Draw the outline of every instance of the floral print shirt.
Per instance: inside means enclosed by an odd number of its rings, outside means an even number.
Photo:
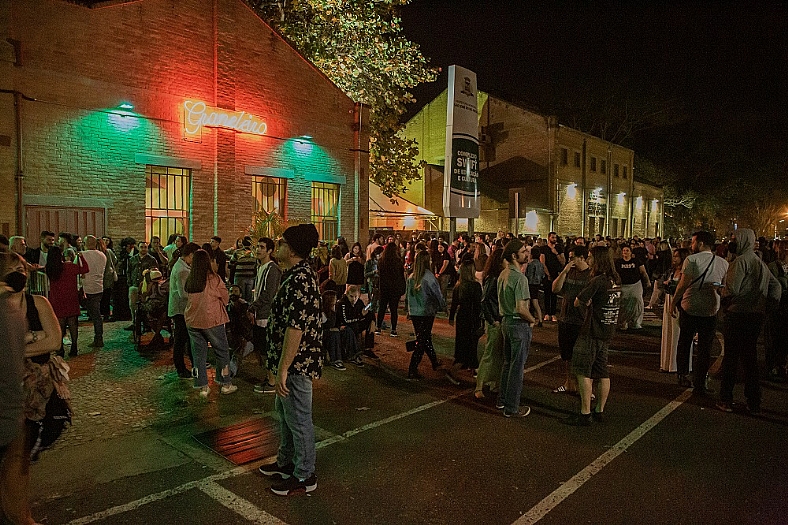
[[[306,261],[302,260],[283,274],[281,284],[273,300],[267,328],[268,347],[267,358],[267,368],[276,374],[283,350],[286,328],[291,327],[303,332],[298,352],[288,370],[289,374],[305,375],[313,379],[319,379],[322,373],[323,357],[321,334],[321,299],[316,274]]]

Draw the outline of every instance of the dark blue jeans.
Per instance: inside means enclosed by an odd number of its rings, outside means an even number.
[[[313,388],[311,378],[305,375],[293,374],[288,374],[285,383],[289,391],[287,397],[282,397],[277,394],[275,400],[275,410],[279,417],[280,437],[280,445],[278,451],[277,462],[280,466],[284,466],[292,462],[295,466],[294,476],[301,480],[309,478],[315,471],[316,450],[314,429],[312,417],[312,396]]]
[[[86,309],[94,327],[94,338],[103,338],[103,321],[101,313],[101,303],[103,295],[103,291],[102,293],[92,294],[86,294]]]
[[[500,383],[499,403],[504,405],[504,410],[511,414],[519,411],[521,392],[522,394],[524,366],[529,353],[532,336],[532,329],[526,320],[504,317],[502,324],[504,341],[504,348],[502,372]]]

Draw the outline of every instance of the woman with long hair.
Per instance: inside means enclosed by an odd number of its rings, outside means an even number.
[[[492,391],[497,391],[498,382],[501,376],[503,360],[503,336],[501,330],[501,324],[502,318],[499,311],[497,281],[500,274],[504,268],[503,247],[496,246],[488,258],[483,274],[483,291],[481,307],[482,316],[487,324],[487,340],[478,367],[476,385],[474,395],[477,400],[485,397],[483,391],[484,385],[489,385]]]
[[[14,361],[4,363],[4,374],[13,371],[32,377],[32,375],[18,368],[42,368],[49,371],[47,364],[52,352],[61,348],[62,340],[57,318],[47,298],[41,295],[31,295],[25,291],[28,275],[28,265],[21,256],[13,252],[0,252],[0,280],[4,285],[0,295],[5,295],[2,305],[4,315],[11,326],[4,327],[18,332],[3,334],[4,357]],[[14,523],[35,523],[30,514],[28,489],[29,485],[31,453],[35,444],[33,431],[38,425],[28,422],[23,429],[21,420],[6,421],[2,429],[7,430],[17,424],[15,437],[0,448],[0,521]],[[12,400],[8,390],[4,390],[3,404],[17,402],[24,405],[24,414],[28,419],[35,416],[29,414],[30,400],[45,395],[39,391],[40,381],[26,382],[22,392],[17,392],[22,398]],[[22,380],[13,373],[6,381],[17,381],[16,386],[22,385]],[[23,351],[24,355],[6,355],[11,351]],[[51,375],[46,375],[50,392],[52,386]],[[26,366],[22,365],[23,358],[29,360]],[[23,407],[17,405],[21,413]]]
[[[774,241],[775,259],[768,264],[768,268],[781,285],[781,299],[777,308],[772,309],[767,318],[767,329],[766,368],[769,379],[775,381],[785,381],[788,376],[786,372],[786,360],[788,356],[788,339],[784,331],[788,321],[788,239]]]
[[[346,284],[349,285],[354,285],[363,286],[365,281],[364,274],[365,254],[364,250],[359,242],[357,242],[352,245],[350,252],[344,257],[348,267],[348,272]]]
[[[621,281],[612,258],[610,249],[604,246],[594,246],[588,261],[591,268],[591,278],[588,283],[578,294],[574,303],[575,307],[591,308],[590,315],[590,322],[583,330],[574,349],[572,357],[572,371],[577,377],[581,400],[579,412],[564,420],[565,423],[576,426],[589,426],[594,419],[600,421],[604,419],[603,413],[610,390],[610,379],[607,366],[608,346],[615,332],[618,308],[616,297],[623,296],[619,288]],[[597,385],[596,404],[592,413],[591,401],[594,381]]]
[[[390,312],[391,329],[390,336],[397,337],[398,310],[400,299],[406,291],[406,285],[402,259],[400,259],[397,247],[394,242],[388,242],[378,262],[378,275],[380,294],[377,316],[377,333],[380,333],[387,308]]]
[[[619,318],[619,328],[622,330],[642,328],[644,314],[643,285],[645,281],[645,288],[650,287],[650,281],[643,262],[635,257],[629,245],[622,245],[621,250],[621,257],[615,260],[615,269],[621,279],[622,286],[621,303]]]
[[[210,342],[217,359],[217,373],[214,380],[221,385],[221,394],[232,394],[238,387],[232,384],[229,367],[230,362],[229,347],[225,328],[225,324],[230,322],[226,307],[229,302],[229,296],[226,286],[212,268],[210,255],[203,249],[196,251],[193,257],[190,274],[185,284],[185,290],[188,295],[188,300],[184,315],[191,343],[196,373],[193,386],[200,389],[201,397],[207,397],[210,392],[206,368],[208,346]]]
[[[487,246],[482,242],[474,242],[475,248],[473,257],[474,267],[474,276],[481,286],[483,280],[483,272],[489,257],[487,253]]]
[[[441,364],[437,357],[432,342],[432,329],[436,313],[446,307],[441,293],[439,284],[430,270],[430,256],[426,250],[418,252],[415,258],[413,272],[407,281],[406,292],[406,301],[411,320],[416,334],[416,343],[409,366],[408,379],[417,380],[422,377],[418,372],[418,367],[425,352],[432,363],[433,370],[437,370]]]
[[[665,291],[663,286],[663,282],[669,279],[673,272],[673,267],[672,267],[674,252],[667,241],[661,241],[657,246],[652,273],[653,281],[653,289],[651,297],[648,304],[644,309],[651,310],[660,304],[665,304],[664,299]]]
[[[167,273],[171,272],[172,268],[177,260],[181,257],[182,250],[185,245],[189,242],[187,237],[183,235],[178,235],[175,240],[175,249],[172,254],[169,258],[168,263],[168,268]]]
[[[161,243],[160,236],[152,236],[148,246],[149,246],[149,254],[157,260],[157,266],[166,278],[168,266],[168,258]]]
[[[680,331],[678,317],[674,318],[671,314],[670,308],[664,307],[663,314],[660,371],[673,373],[677,371],[677,347]],[[672,262],[672,268],[670,274],[664,276],[663,280],[660,284],[665,293],[665,305],[670,305],[677,286],[681,276],[683,264],[686,257],[690,255],[690,250],[685,248],[673,249]]]
[[[57,245],[49,249],[45,271],[50,281],[50,289],[49,298],[60,325],[63,338],[68,327],[70,333],[71,345],[69,356],[73,357],[78,354],[78,319],[80,312],[80,295],[78,287],[77,276],[86,274],[89,270],[89,266],[80,253],[76,262],[64,261],[61,249]],[[65,351],[61,344],[59,355],[63,356]]]
[[[475,279],[475,264],[474,260],[465,259],[460,267],[460,280],[453,290],[449,319],[449,325],[455,325],[455,313],[456,321],[454,362],[451,369],[447,371],[447,377],[453,384],[459,384],[455,374],[462,369],[476,369],[478,365],[478,342],[484,330],[483,320],[481,316],[482,286]]]
[[[96,241],[98,250],[105,254],[107,261],[105,268],[103,280],[103,293],[101,301],[100,310],[101,314],[105,321],[109,321],[111,313],[111,300],[114,286],[117,279],[117,257],[113,250],[105,244],[104,237]]]
[[[447,251],[448,245],[442,242],[438,242],[435,254],[432,255],[432,270],[436,278],[439,282],[444,302],[448,302],[447,290],[449,285],[453,284],[453,281],[456,274],[456,270],[451,257]]]
[[[332,258],[329,263],[329,281],[332,281],[334,285],[333,289],[337,292],[337,296],[340,297],[344,294],[347,282],[348,272],[348,266],[343,254],[342,248],[339,244],[335,244],[332,248],[331,253]]]

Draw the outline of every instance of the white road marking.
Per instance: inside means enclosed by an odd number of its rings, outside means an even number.
[[[533,366],[529,367],[524,370],[524,374],[529,373],[549,364],[556,361],[560,359],[560,355],[559,355]]]
[[[257,463],[253,464],[242,466],[198,480],[192,481],[176,487],[154,494],[86,516],[72,520],[68,525],[83,525],[107,518],[115,515],[131,511],[150,503],[164,499],[195,489],[199,489],[214,497],[211,493],[220,494],[218,489],[227,490],[213,482],[234,477],[255,471]],[[471,393],[474,389],[468,389],[443,399],[437,400],[414,408],[410,410],[370,423],[316,443],[316,449],[321,449],[338,442],[344,441],[353,436],[366,431],[374,429],[386,424],[440,405]],[[560,358],[560,356],[556,356],[546,361],[525,369],[525,373],[538,369]],[[273,516],[268,515],[261,510],[255,508],[253,504],[236,496],[231,491],[225,491],[236,499],[244,502],[240,504],[244,509],[246,504],[275,520]],[[280,521],[262,522],[263,523],[285,523]],[[227,506],[224,501],[216,498],[221,504]]]
[[[578,473],[550,494],[515,521],[513,525],[527,525],[536,523],[577,490],[593,476],[598,473],[609,463],[626,450],[666,417],[684,403],[692,394],[692,390],[688,389],[642,424],[635,429]]]
[[[249,466],[241,466],[197,480],[192,481],[173,488],[158,493],[152,494],[131,502],[106,509],[88,516],[72,520],[68,525],[81,525],[104,519],[112,516],[134,510],[147,504],[174,496],[213,482],[219,480],[230,478],[253,471],[255,467]]]
[[[245,499],[228,490],[214,482],[204,484],[200,485],[199,489],[229,509],[238,514],[252,523],[263,525],[285,525],[285,522],[280,520],[264,511]]]

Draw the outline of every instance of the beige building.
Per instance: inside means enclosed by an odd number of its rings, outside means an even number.
[[[472,226],[475,231],[490,232],[504,229],[518,233],[545,235],[553,230],[562,235],[652,236],[661,234],[663,205],[662,189],[634,179],[634,151],[560,124],[555,117],[542,115],[479,91],[477,98],[479,113],[480,160],[479,186],[482,197],[481,213]],[[418,141],[421,159],[427,162],[423,179],[414,183],[406,194],[411,201],[442,216],[443,171],[446,130],[447,90],[426,105],[407,123],[405,135]],[[442,218],[441,229],[448,229],[448,218]],[[458,220],[457,230],[465,229],[464,223]]]

